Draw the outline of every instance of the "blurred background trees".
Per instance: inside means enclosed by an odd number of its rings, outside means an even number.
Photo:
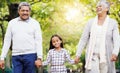
[[[78,43],[85,25],[88,20],[96,15],[95,8],[96,10],[96,3],[100,0],[0,0],[0,49],[1,47],[2,49],[3,41],[4,37],[7,26],[9,21],[14,18],[18,16],[17,9],[19,3],[23,1],[26,1],[30,3],[32,8],[31,17],[32,17],[39,21],[41,26],[42,31],[43,43],[43,53],[44,55],[43,60],[47,59],[46,58],[47,53],[49,46],[50,37],[54,34],[56,34],[60,35],[63,39],[65,48],[68,50],[72,58],[73,59],[74,59],[76,51],[76,47]],[[112,3],[110,11],[110,17],[111,17],[117,20],[120,27],[120,0],[107,0]],[[84,63],[84,51],[81,57],[81,62],[77,65],[71,65],[67,63],[66,64],[67,67],[74,70],[81,69]],[[11,68],[11,64],[9,63],[12,61],[6,60],[7,62],[7,68],[9,69]],[[116,68],[119,68],[120,70],[120,61],[116,62]],[[8,57],[7,55],[7,59],[10,59],[11,52],[10,50]],[[1,53],[1,49],[0,50]]]

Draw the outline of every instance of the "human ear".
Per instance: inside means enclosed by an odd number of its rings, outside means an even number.
[[[109,8],[108,7],[104,10],[109,11]]]

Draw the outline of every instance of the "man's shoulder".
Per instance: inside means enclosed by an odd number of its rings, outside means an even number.
[[[10,22],[14,22],[18,20],[18,17],[15,18],[9,21]]]
[[[39,22],[35,19],[31,17],[30,16],[30,20],[33,22],[34,22],[38,23]]]
[[[15,24],[18,20],[18,17],[15,18],[11,20],[10,20],[8,24],[11,25]]]

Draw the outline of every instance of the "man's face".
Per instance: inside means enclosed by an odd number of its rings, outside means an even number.
[[[29,18],[30,14],[30,8],[27,6],[21,6],[21,8],[18,12],[21,19],[23,20],[27,20]]]
[[[98,6],[97,4],[96,10],[97,14],[100,14],[107,13],[108,9],[104,4],[99,4]]]

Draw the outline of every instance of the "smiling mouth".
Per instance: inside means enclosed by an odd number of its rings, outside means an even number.
[[[25,14],[23,15],[21,16],[29,16]]]
[[[103,10],[97,10],[97,12],[101,11]]]

